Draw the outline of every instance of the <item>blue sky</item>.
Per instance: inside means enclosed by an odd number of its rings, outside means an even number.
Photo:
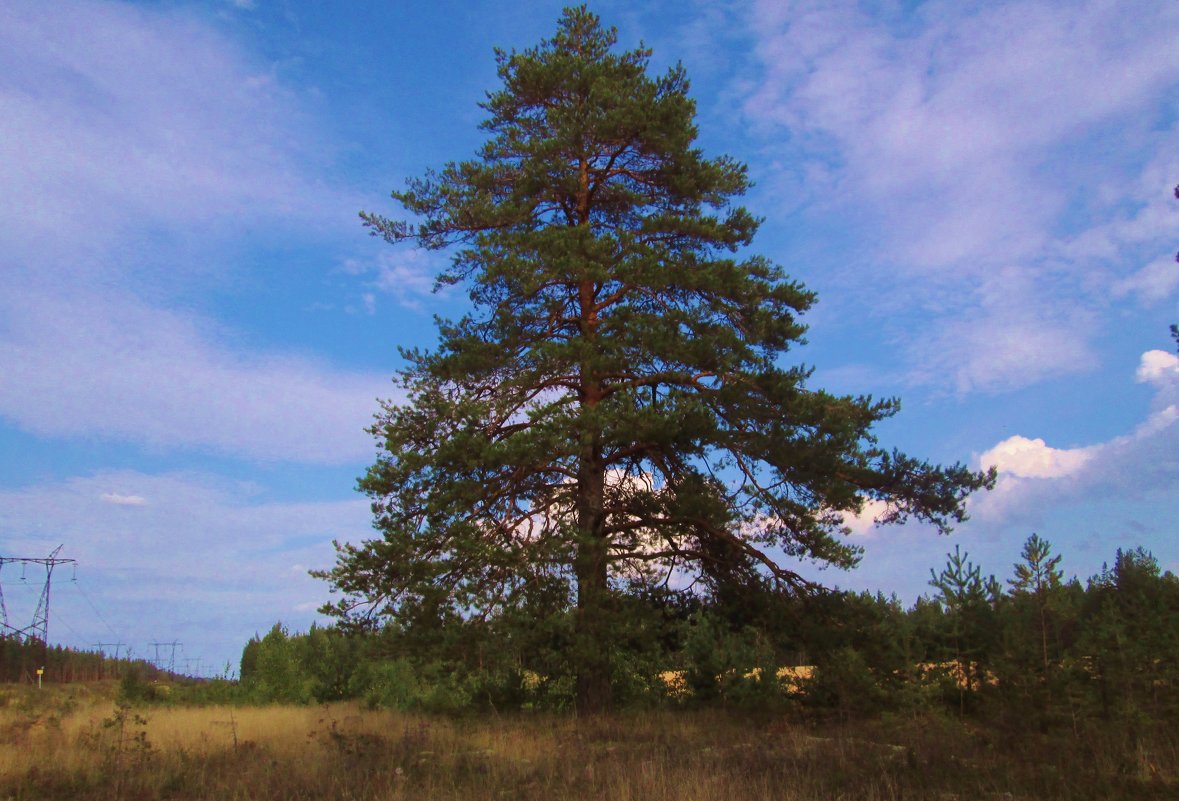
[[[17,0],[0,7],[0,435],[0,556],[44,556],[60,543],[79,567],[55,574],[50,640],[72,645],[122,641],[150,658],[149,642],[178,640],[205,672],[237,659],[245,639],[279,621],[305,629],[328,590],[305,571],[332,563],[331,540],[369,536],[367,501],[352,488],[376,451],[365,429],[400,363],[396,347],[433,344],[433,315],[461,313],[464,293],[430,294],[440,256],[393,248],[364,234],[357,211],[396,212],[387,193],[427,168],[472,154],[480,141],[478,100],[496,85],[492,47],[527,48],[552,32],[562,5],[554,2],[325,4],[258,0],[146,3]],[[619,29],[621,46],[651,45],[656,69],[682,60],[692,80],[703,148],[745,160],[756,183],[745,204],[766,220],[754,248],[820,293],[806,347],[790,355],[815,367],[814,385],[842,392],[901,396],[903,411],[878,429],[883,442],[938,461],[998,466],[998,488],[971,501],[972,519],[947,540],[920,526],[873,529],[869,515],[851,523],[867,554],[856,572],[818,574],[832,584],[895,591],[912,601],[955,543],[1003,578],[1033,530],[1056,544],[1069,575],[1090,576],[1119,548],[1142,544],[1179,571],[1179,363],[1166,327],[1179,319],[1179,200],[1179,5],[1152,2],[608,2],[591,7]],[[0,578],[12,622],[31,616],[39,577],[8,566]]]

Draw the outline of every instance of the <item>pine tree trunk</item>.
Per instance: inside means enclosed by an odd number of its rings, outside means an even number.
[[[579,472],[578,493],[578,516],[579,538],[575,563],[578,592],[575,626],[575,643],[577,663],[577,689],[576,706],[579,713],[591,715],[609,711],[613,705],[609,653],[609,598],[607,544],[602,534],[602,510],[604,490],[604,473],[595,458],[583,459]]]
[[[594,715],[609,711],[612,706],[609,630],[608,544],[603,531],[604,522],[605,468],[601,460],[601,450],[597,432],[592,426],[583,431],[578,471],[577,508],[578,538],[575,568],[578,590],[577,612],[575,619],[575,646],[578,663],[576,708],[580,714]],[[598,318],[594,282],[583,279],[578,284],[579,327],[581,336],[592,343],[597,337]],[[577,224],[586,228],[590,223],[590,189],[587,158],[582,154],[578,164]],[[593,410],[602,399],[602,385],[593,368],[583,363],[580,368],[581,402],[583,409]]]
[[[578,606],[576,620],[576,637],[580,662],[577,668],[577,690],[576,707],[579,714],[592,715],[610,712],[613,702],[609,653],[607,607],[605,560],[596,560],[597,564],[578,564]]]

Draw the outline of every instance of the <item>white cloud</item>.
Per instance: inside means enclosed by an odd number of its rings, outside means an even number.
[[[147,505],[147,501],[143,496],[135,495],[125,495],[117,493],[104,493],[99,496],[102,501],[115,505],[128,506],[143,506]]]
[[[0,266],[6,285],[0,300],[0,415],[32,434],[122,440],[163,449],[185,447],[250,458],[335,463],[366,458],[372,447],[363,431],[388,387],[387,376],[335,369],[300,354],[255,351],[207,318],[192,312],[202,281],[216,274],[224,288],[252,269],[220,255],[218,242],[228,235],[296,228],[304,238],[340,229],[354,236],[357,199],[316,176],[326,171],[325,148],[296,95],[278,80],[273,66],[257,61],[200,15],[177,8],[63,0],[55,3],[11,2],[0,10],[0,128]]]
[[[981,455],[979,461],[984,470],[994,467],[1002,474],[1008,474],[1022,478],[1058,478],[1075,473],[1089,461],[1092,454],[1084,448],[1060,449],[1049,447],[1041,438],[1031,439],[1016,435],[1001,442]]]
[[[71,297],[12,292],[0,299],[0,310],[6,323],[0,334],[0,414],[25,430],[41,435],[124,440],[163,449],[192,448],[257,459],[320,463],[341,463],[365,459],[372,451],[371,438],[364,432],[378,408],[376,397],[392,395],[387,376],[338,370],[300,356],[235,352],[224,340],[228,335],[201,318],[150,307],[121,292]]]
[[[413,305],[418,297],[426,296],[432,291],[435,277],[434,272],[430,267],[427,259],[421,251],[410,252],[391,256],[383,256],[379,261],[379,269],[375,284],[381,290],[393,295],[404,305]]]
[[[1121,295],[1136,293],[1144,304],[1157,303],[1171,296],[1179,286],[1179,265],[1172,256],[1167,258],[1155,260],[1130,276],[1115,283],[1113,288],[1116,294]]]
[[[893,220],[909,218],[896,243],[921,263],[939,268],[949,261],[1026,255],[1043,244],[1046,226],[1065,197],[1032,174],[1044,151],[1078,134],[1093,122],[1137,108],[1179,76],[1179,56],[1171,45],[1179,22],[1174,11],[1143,2],[1132,16],[1125,8],[1094,2],[1061,7],[1039,2],[1005,3],[973,9],[950,3],[931,3],[897,27],[865,17],[849,3],[771,1],[759,3],[754,16],[765,77],[746,105],[753,118],[782,125],[797,133],[823,136],[836,145],[846,164],[838,173],[842,188],[857,199],[899,201]],[[909,213],[919,207],[930,213],[914,219]]]
[[[1171,353],[1159,350],[1152,350],[1143,354],[1135,378],[1140,382],[1149,382],[1165,386],[1179,381],[1179,357]]]
[[[1158,121],[1157,109],[1179,86],[1179,7],[1145,2],[1131,4],[1023,2],[970,5],[934,1],[908,11],[842,2],[762,0],[750,15],[757,74],[746,94],[744,109],[778,164],[795,178],[769,182],[790,194],[772,199],[792,207],[805,200],[810,217],[839,227],[845,241],[859,241],[844,281],[876,315],[891,323],[909,359],[913,381],[947,384],[958,391],[1006,390],[1095,365],[1093,348],[1102,313],[1115,298],[1154,302],[1175,290],[1175,272],[1141,265],[1169,249],[1175,209],[1170,209],[1179,127]]]
[[[867,537],[872,535],[877,528],[876,520],[888,511],[888,505],[883,501],[869,499],[865,502],[859,514],[843,513],[843,523],[851,532],[853,536]]]
[[[343,271],[349,274],[365,277],[370,287],[384,295],[391,296],[400,307],[412,310],[420,310],[424,302],[434,294],[435,279],[440,271],[437,257],[424,250],[400,247],[382,250],[373,261],[349,259],[344,262]],[[366,313],[373,314],[376,308],[376,296],[372,291],[362,294],[362,304]],[[440,288],[439,293],[445,294],[448,288]]]
[[[1179,476],[1179,358],[1159,350],[1143,354],[1136,378],[1156,385],[1156,393],[1151,413],[1129,433],[1096,444],[1077,448],[1054,448],[1041,439],[1015,435],[999,443],[979,456],[980,467],[997,467],[999,474],[995,490],[970,498],[971,515],[985,521],[1035,520],[1040,510],[1060,501],[1105,497],[1123,500],[1145,497],[1155,493],[1171,493]]]
[[[128,242],[156,226],[199,231],[202,241],[220,229],[297,220],[302,229],[353,224],[356,201],[309,175],[329,149],[314,141],[313,125],[300,111],[297,99],[273,77],[270,65],[249,60],[238,46],[200,18],[181,9],[61,0],[52,3],[30,2],[5,3],[0,20],[0,140],[5,143],[0,160],[0,237],[7,267],[42,275],[46,269],[74,284],[81,270],[99,270],[104,281],[135,264],[144,241]],[[172,272],[176,264],[158,265]]]
[[[1077,320],[1037,318],[1030,311],[1021,309],[983,309],[963,313],[963,318],[937,323],[927,334],[926,338],[915,341],[906,348],[913,366],[908,371],[909,378],[916,383],[946,386],[961,394],[976,391],[1002,391],[1027,385],[1048,376],[1080,371],[1094,365],[1095,357],[1084,341]]]

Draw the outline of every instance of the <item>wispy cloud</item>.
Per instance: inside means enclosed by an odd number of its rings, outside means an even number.
[[[143,506],[147,505],[147,501],[143,496],[137,495],[125,495],[117,493],[103,493],[99,497],[103,502],[115,505],[124,506]]]
[[[435,280],[441,268],[440,258],[424,250],[402,248],[382,250],[373,260],[347,259],[343,265],[344,272],[363,278],[373,291],[362,294],[361,298],[364,310],[369,314],[375,313],[377,306],[377,293],[392,298],[396,304],[403,308],[416,311],[422,309],[423,303],[435,293]],[[448,289],[442,288],[438,292],[446,294]]]
[[[1115,292],[1154,302],[1175,291],[1177,282],[1152,264],[1171,250],[1165,205],[1179,164],[1179,129],[1160,110],[1160,100],[1179,92],[1179,7],[1147,2],[1133,4],[1026,2],[975,5],[933,1],[908,11],[881,9],[872,17],[853,3],[764,1],[750,15],[760,73],[747,92],[744,112],[761,131],[767,147],[797,179],[779,183],[809,203],[810,214],[838,219],[863,244],[854,273],[882,317],[902,317],[893,330],[908,349],[914,380],[947,385],[959,392],[1009,389],[1094,365],[1094,325]],[[795,206],[801,198],[782,196],[781,200]]]
[[[391,394],[387,376],[339,370],[305,357],[241,352],[224,341],[228,333],[202,318],[149,306],[124,293],[91,292],[76,297],[10,292],[0,298],[0,311],[6,322],[0,336],[0,415],[32,433],[52,436],[125,440],[159,449],[191,448],[256,459],[334,464],[366,459],[373,448],[365,431],[378,407],[375,399]]]
[[[0,416],[35,434],[123,440],[160,449],[195,448],[248,458],[330,463],[362,459],[370,450],[364,430],[388,384],[385,377],[335,369],[311,357],[283,352],[258,352],[192,309],[194,298],[213,276],[223,286],[251,269],[225,258],[217,242],[262,228],[315,237],[337,228],[355,237],[357,200],[326,179],[325,148],[296,94],[277,79],[271,66],[249,55],[199,15],[181,9],[64,0],[53,3],[12,2],[0,10],[0,162],[0,264],[6,287],[0,299]]]
[[[355,201],[344,203],[339,189],[313,177],[325,150],[294,94],[274,78],[269,64],[253,60],[199,17],[182,10],[63,0],[52,3],[21,2],[5,4],[0,20],[0,139],[5,143],[0,163],[0,239],[5,245],[6,268],[51,269],[76,281],[83,266],[96,265],[105,281],[118,269],[142,264],[133,255],[142,248],[144,233],[162,225],[211,234],[210,225],[236,229],[262,221],[297,220],[301,226],[354,225]],[[140,247],[126,248],[130,236]]]
[[[1131,275],[1114,283],[1113,290],[1116,295],[1121,296],[1132,293],[1136,294],[1144,305],[1152,305],[1172,296],[1179,287],[1179,266],[1173,258],[1156,259]]]

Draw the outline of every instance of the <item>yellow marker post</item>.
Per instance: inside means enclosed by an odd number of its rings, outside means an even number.
[[[38,680],[38,689],[41,689],[42,685],[42,677],[44,672],[44,668],[42,667],[36,669],[36,673]]]

